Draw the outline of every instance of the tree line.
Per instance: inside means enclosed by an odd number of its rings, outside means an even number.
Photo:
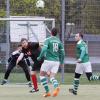
[[[64,22],[69,23],[75,23],[75,25],[80,26],[85,30],[85,32],[93,34],[100,34],[100,10],[99,12],[100,8],[100,0],[65,0],[66,2],[65,15],[66,21]],[[59,28],[61,24],[61,0],[44,0],[45,4],[45,7],[43,8],[37,8],[36,5],[36,1],[38,0],[10,0],[10,15],[13,16],[36,16],[40,15],[38,16],[52,17],[56,19],[56,24]],[[0,0],[0,17],[5,17],[6,15],[6,0]]]

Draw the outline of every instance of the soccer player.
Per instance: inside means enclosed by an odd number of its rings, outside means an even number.
[[[21,52],[22,49],[21,45],[18,45],[18,47],[17,50],[14,51],[14,52],[13,51],[9,59],[8,59],[8,66],[3,79],[4,78],[2,82],[1,85],[3,85],[7,83],[8,78],[10,74],[13,69],[16,66],[16,62],[18,57],[18,58]],[[31,86],[31,79],[30,79],[29,69],[28,69],[28,64],[26,63],[26,61],[29,62],[28,59],[25,57],[18,64],[24,70],[26,78],[28,82],[29,88]],[[27,60],[25,61],[25,60]]]
[[[79,86],[79,80],[81,76],[83,73],[84,72],[85,72],[87,77],[89,81],[94,80],[100,80],[100,76],[94,75],[92,73],[92,69],[91,64],[89,60],[88,49],[87,45],[83,40],[83,34],[79,33],[78,32],[75,36],[75,40],[77,41],[76,50],[76,55],[77,61],[76,66],[74,79],[73,84],[73,88],[68,90],[70,91],[68,92],[74,93],[72,94],[77,95],[77,91]]]
[[[38,58],[37,58],[38,60],[42,59],[43,56],[45,60],[44,61],[44,62],[41,67],[40,72],[40,78],[41,82],[44,87],[45,91],[45,94],[42,96],[46,97],[51,96],[47,81],[46,77],[49,73],[50,80],[54,87],[53,95],[54,97],[58,95],[59,91],[59,87],[58,82],[55,78],[56,73],[57,74],[59,67],[59,66],[63,66],[64,62],[64,58],[65,52],[64,54],[64,49],[63,45],[57,36],[57,32],[58,33],[56,28],[53,28],[51,32],[51,34],[52,36],[46,39],[44,43],[44,45],[40,54]]]
[[[23,56],[27,54],[27,55],[31,57],[32,61],[34,62],[32,67],[31,74],[31,78],[33,85],[33,89],[30,91],[31,93],[39,91],[37,81],[36,70],[37,72],[40,68],[43,62],[43,59],[40,61],[37,60],[38,55],[39,56],[41,49],[40,45],[39,47],[39,42],[28,42],[28,40],[24,38],[22,40],[21,38],[22,52],[17,60],[17,64],[23,57]]]

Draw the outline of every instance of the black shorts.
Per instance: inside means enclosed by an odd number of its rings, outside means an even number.
[[[37,61],[34,61],[34,63],[32,67],[32,71],[39,71],[44,60],[39,61],[35,60]]]

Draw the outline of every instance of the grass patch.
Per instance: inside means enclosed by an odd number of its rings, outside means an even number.
[[[14,83],[23,83],[27,82],[27,81],[25,77],[24,73],[11,73],[9,77],[9,82]],[[74,73],[65,73],[64,76],[64,83],[62,84],[72,84],[74,76]],[[92,84],[90,85],[94,84],[92,85],[99,84],[100,84],[100,81],[93,81],[89,82],[86,77],[85,75],[82,75],[80,79],[80,84],[84,84],[82,85],[87,84]],[[56,76],[57,80],[61,83],[61,75],[59,72]],[[4,75],[4,73],[0,73],[0,81],[3,79]],[[38,75],[38,80],[40,83],[39,76],[39,72]]]

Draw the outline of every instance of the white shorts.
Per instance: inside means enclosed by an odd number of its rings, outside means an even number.
[[[60,63],[57,61],[52,61],[44,60],[44,61],[41,67],[40,71],[48,72],[57,73],[59,68]]]
[[[90,62],[85,62],[87,63],[77,63],[76,66],[75,72],[81,74],[83,74],[85,71],[85,73],[92,72],[92,67]]]

